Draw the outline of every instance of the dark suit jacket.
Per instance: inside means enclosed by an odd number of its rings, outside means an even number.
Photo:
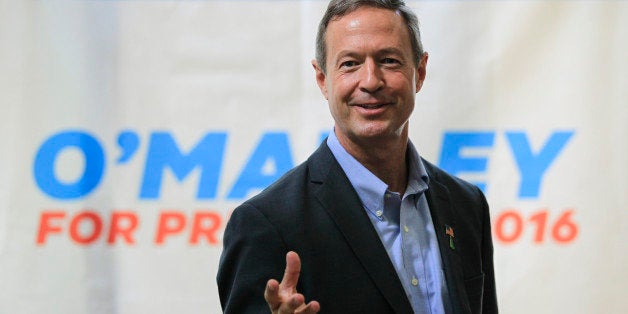
[[[302,268],[297,290],[305,296],[307,302],[317,300],[321,306],[321,313],[412,313],[412,309],[393,265],[378,235],[361,204],[360,199],[328,147],[325,143],[305,162],[292,170],[271,186],[234,210],[224,233],[224,250],[221,256],[217,279],[221,303],[225,313],[269,313],[263,294],[267,280],[273,278],[281,281],[285,268],[285,254],[291,250],[297,252],[301,258]],[[497,313],[497,306],[493,267],[493,252],[488,207],[484,197],[478,188],[452,176],[424,161],[430,180],[427,198],[440,247],[446,281],[454,313]],[[450,246],[450,235],[446,235],[446,226],[450,226],[454,233],[454,250]]]

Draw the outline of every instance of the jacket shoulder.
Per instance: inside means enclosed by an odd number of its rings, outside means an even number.
[[[306,161],[298,166],[289,171],[276,181],[256,195],[244,202],[243,205],[250,205],[260,209],[267,207],[267,205],[277,205],[278,202],[285,202],[290,203],[290,199],[297,197],[301,193],[305,191],[309,181],[308,176],[308,165]]]
[[[256,195],[242,204],[251,205],[259,209],[265,208],[272,205],[274,209],[289,206],[293,209],[297,204],[301,204],[308,195],[322,183],[324,177],[326,177],[331,165],[335,160],[327,145],[323,142],[317,150],[305,161],[289,171],[276,181]]]
[[[424,159],[422,161],[430,178],[430,180],[434,180],[447,187],[450,191],[455,190],[468,193],[475,194],[483,194],[479,188],[475,185],[464,180],[449,173],[435,165]]]

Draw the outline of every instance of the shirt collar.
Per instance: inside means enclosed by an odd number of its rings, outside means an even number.
[[[353,187],[356,191],[364,207],[373,214],[384,208],[384,199],[388,186],[353,157],[345,149],[339,142],[335,134],[333,128],[327,139],[327,145],[345,173]],[[424,192],[428,188],[429,178],[424,166],[416,149],[409,139],[407,153],[409,165],[409,171],[408,182],[404,198],[410,195]]]

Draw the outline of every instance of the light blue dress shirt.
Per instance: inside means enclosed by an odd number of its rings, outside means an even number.
[[[361,164],[343,148],[332,130],[327,140],[327,144],[357,193],[393,264],[415,313],[449,313],[450,303],[444,276],[439,248],[425,193],[428,188],[429,177],[413,144],[408,140],[408,181],[404,196],[388,190],[388,185],[382,181]]]

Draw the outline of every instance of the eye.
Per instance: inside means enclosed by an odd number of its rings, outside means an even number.
[[[396,59],[392,58],[383,58],[381,61],[382,64],[389,64],[393,65],[400,64],[400,61]]]
[[[349,60],[342,62],[340,65],[341,68],[349,68],[357,66],[359,64],[355,61],[352,60]]]

